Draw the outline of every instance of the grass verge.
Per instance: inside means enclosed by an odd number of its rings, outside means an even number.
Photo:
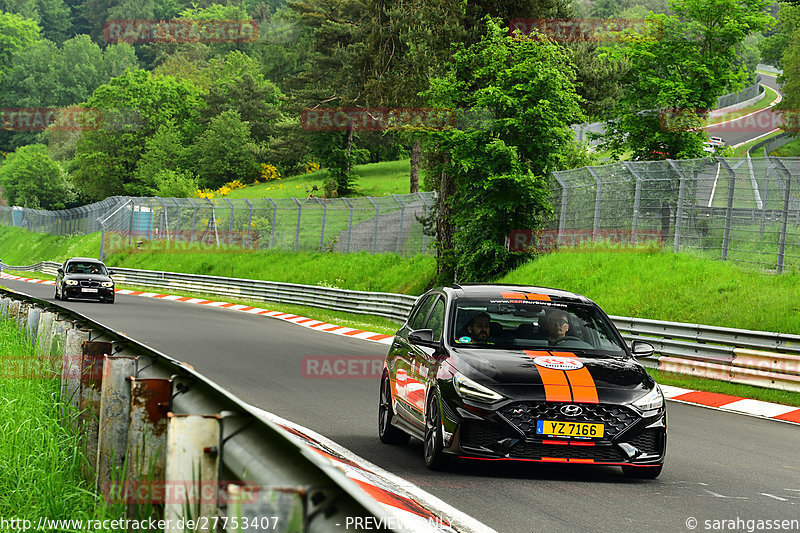
[[[768,139],[770,139],[782,133],[783,133],[782,129],[777,131],[763,137],[750,141],[742,145],[735,149],[734,148],[733,157],[746,157],[748,152],[758,143]],[[750,154],[752,158],[763,158],[763,150],[760,150],[759,153],[754,153]]]
[[[383,196],[391,194],[408,194],[410,184],[410,159],[403,160],[357,165],[356,170],[358,177],[356,185],[357,196]],[[310,173],[286,177],[279,180],[253,185],[231,191],[225,198],[231,199],[240,198],[306,198],[315,185],[318,190],[312,194],[316,197],[322,197],[324,192],[324,182],[328,179],[325,169]],[[424,173],[420,169],[420,184]]]
[[[795,392],[770,389],[742,384],[732,383],[661,371],[648,368],[647,370],[659,384],[711,392],[781,404],[800,407],[800,393]]]
[[[102,496],[96,495],[80,473],[87,460],[81,450],[81,439],[66,428],[61,414],[62,404],[59,399],[61,383],[59,370],[57,378],[53,369],[59,368],[60,359],[51,365],[47,357],[38,357],[30,342],[11,320],[0,320],[0,435],[0,487],[0,517],[31,520],[34,525],[42,516],[52,520],[93,520],[116,519],[124,516],[124,508],[106,504]]]
[[[800,157],[800,139],[796,139],[782,146],[775,149],[771,154],[772,155],[780,157]]]

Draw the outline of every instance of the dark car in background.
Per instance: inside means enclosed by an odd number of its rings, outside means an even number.
[[[403,327],[398,331],[385,361],[379,396],[379,437],[386,444],[406,444],[411,436],[422,439],[426,465],[438,469],[454,458],[489,461],[520,461],[621,466],[626,477],[656,478],[661,472],[666,450],[666,407],[661,389],[635,358],[653,355],[653,346],[636,340],[629,348],[607,315],[594,302],[581,295],[549,288],[488,285],[458,285],[433,289],[419,298]]]
[[[58,269],[55,284],[55,299],[66,301],[70,299],[91,299],[103,301],[109,303],[114,303],[115,295],[114,282],[110,276],[113,275],[113,271],[109,271],[103,262],[97,259],[78,257],[69,259]]]

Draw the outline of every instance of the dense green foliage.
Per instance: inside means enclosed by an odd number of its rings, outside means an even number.
[[[5,196],[11,204],[38,209],[64,209],[74,194],[62,168],[58,163],[52,160],[46,146],[39,144],[33,144],[22,147],[8,157],[5,162],[0,168],[0,182]]]

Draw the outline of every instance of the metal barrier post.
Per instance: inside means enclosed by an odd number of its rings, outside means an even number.
[[[82,346],[84,342],[89,340],[90,334],[89,330],[71,329],[66,332],[66,337],[62,360],[62,370],[61,397],[64,407],[63,415],[71,415],[77,413],[80,405],[80,386],[82,351]],[[72,412],[67,411],[70,407]]]
[[[427,214],[428,204],[425,198],[425,195],[418,191],[418,195],[423,204],[423,217],[427,218]],[[427,239],[427,235],[423,225],[422,232],[422,253],[424,254],[426,250]]]
[[[174,498],[165,502],[164,516],[168,523],[167,532],[183,533],[184,529],[178,525],[182,518],[212,517],[217,515],[219,483],[218,478],[221,446],[220,435],[221,417],[214,415],[179,415],[169,412],[167,429],[165,483],[173,495],[182,494],[187,496],[185,501]],[[207,529],[201,526],[200,531],[216,531],[209,525]]]
[[[104,494],[108,497],[107,485],[122,478],[122,468],[124,464],[130,414],[130,397],[131,389],[128,378],[137,374],[137,358],[128,356],[111,356],[105,355],[103,361],[103,378],[101,387],[96,468],[95,490],[103,489]]]
[[[232,203],[229,199],[225,198],[225,202],[226,201],[230,207],[229,225],[228,232],[228,246],[230,247],[232,243],[232,237],[234,221],[234,207]]]
[[[103,373],[103,357],[112,353],[112,342],[96,341],[87,341],[83,343],[82,350],[80,385],[79,421],[86,437],[85,444],[85,455],[88,461],[84,473],[84,477],[89,480],[96,468],[100,407]]]
[[[191,245],[194,241],[196,222],[196,218],[197,208],[196,204],[193,202],[191,198],[187,198],[188,203],[189,202],[193,209],[192,214],[192,221],[190,233],[190,243]]]
[[[180,235],[180,228],[181,210],[181,206],[177,199],[173,198],[173,202],[175,203],[177,208],[176,221],[175,229],[174,233],[175,237],[174,240],[177,244],[178,240],[178,236]]]
[[[554,172],[553,175],[561,186],[562,187],[561,202],[558,231],[556,245],[561,244],[563,239],[563,234],[565,227],[567,197],[567,185],[560,177],[558,172]]]
[[[760,235],[763,236],[765,229],[766,217],[768,201],[769,185],[769,176],[774,166],[771,162],[765,173],[764,187],[764,191],[762,203],[762,211],[760,231]],[[769,157],[765,160],[769,162]]]

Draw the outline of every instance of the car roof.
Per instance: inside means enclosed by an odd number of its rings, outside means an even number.
[[[73,257],[69,259],[68,258],[67,262],[78,262],[76,261],[88,262],[101,263],[103,262],[96,258],[78,257]]]
[[[452,291],[454,298],[497,298],[504,292],[511,292],[530,293],[546,295],[555,299],[579,301],[586,303],[593,303],[591,300],[582,295],[568,291],[553,288],[536,286],[522,285],[498,284],[455,284],[451,287],[445,287],[445,291]]]

